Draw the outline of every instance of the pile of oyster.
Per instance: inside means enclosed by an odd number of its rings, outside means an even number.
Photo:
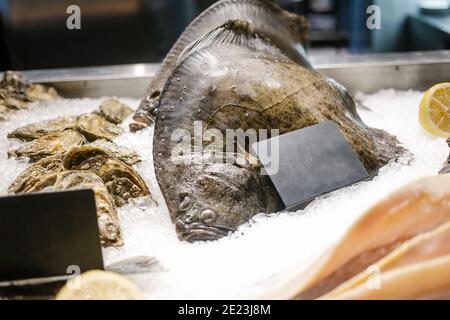
[[[30,159],[31,165],[17,177],[8,189],[9,193],[15,194],[83,189],[92,189],[95,195],[101,242],[106,246],[119,246],[123,245],[117,211],[117,207],[125,205],[130,199],[148,195],[149,191],[144,181],[132,166],[140,161],[138,154],[134,151],[111,142],[123,131],[118,125],[134,111],[129,106],[115,99],[110,99],[103,102],[96,112],[74,116],[68,116],[31,124],[16,129],[8,134],[8,138],[13,138],[21,140],[23,144],[16,148],[8,151],[8,156],[19,158],[25,157]]]
[[[0,82],[0,121],[5,121],[15,112],[23,109],[27,109],[31,102],[42,101],[48,101],[60,98],[57,92],[54,88],[38,84],[32,84],[19,73],[12,71],[7,71],[3,74],[3,78]]]

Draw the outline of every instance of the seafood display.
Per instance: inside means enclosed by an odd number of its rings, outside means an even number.
[[[406,272],[417,263],[432,263],[419,268],[433,268],[434,259],[447,256],[447,261],[450,248],[448,241],[441,241],[448,238],[448,224],[450,220],[450,175],[446,174],[438,176],[421,179],[397,191],[371,209],[356,222],[338,243],[329,250],[303,272],[287,277],[285,282],[268,294],[272,298],[287,298],[312,299],[322,297],[332,297],[340,292],[357,285],[365,275],[363,271],[370,267],[376,266],[382,273],[386,272],[387,282],[395,286],[400,279],[390,279],[387,275],[391,272],[400,272],[403,267],[407,268]],[[419,269],[417,274],[422,273],[423,281],[427,281],[428,277],[433,271],[424,271]],[[414,290],[409,293],[404,288],[398,287],[395,292],[413,295]],[[450,290],[449,282],[442,282],[443,286]],[[421,282],[417,282],[417,288],[423,288]],[[441,268],[448,267],[448,260]],[[440,292],[440,288],[436,286],[436,293]],[[431,294],[425,291],[416,293]],[[325,295],[331,291],[330,296]]]
[[[174,69],[181,54],[189,45],[208,32],[232,19],[241,19],[251,22],[256,31],[268,38],[292,60],[302,65],[310,67],[303,45],[307,42],[307,31],[309,27],[305,18],[281,9],[269,0],[222,0],[215,3],[196,18],[185,30],[173,46],[162,63],[159,71],[152,80],[138,109],[133,118],[135,122],[130,125],[130,130],[135,131],[141,129],[154,121],[158,112],[158,102],[165,83]]]
[[[87,80],[65,76],[62,87],[51,77],[42,77],[59,88],[76,89],[70,95],[78,99],[62,99],[54,88],[30,82],[18,72],[6,71],[0,81],[0,165],[6,176],[0,183],[0,194],[4,200],[25,201],[29,198],[7,196],[89,189],[93,191],[98,229],[93,229],[93,241],[100,237],[99,264],[107,271],[83,270],[81,276],[68,281],[58,281],[59,294],[54,290],[44,297],[64,300],[79,299],[287,299],[350,300],[364,299],[450,299],[450,160],[448,135],[433,134],[433,118],[445,133],[450,122],[448,108],[450,83],[436,84],[424,94],[421,85],[404,84],[385,90],[378,87],[368,90],[364,72],[375,66],[348,66],[348,75],[323,70],[345,81],[360,103],[359,107],[342,84],[313,68],[306,53],[309,27],[305,18],[281,9],[272,0],[219,0],[196,18],[179,37],[149,84],[142,100],[137,100],[134,83],[138,89],[151,67],[140,65],[114,67],[104,67]],[[334,123],[371,177],[317,197],[300,209],[287,209],[272,182],[260,152],[253,152],[254,143],[329,121]],[[383,65],[381,75],[402,73],[399,79],[406,80],[404,70],[420,73],[423,68],[412,68],[409,63],[393,69],[392,64]],[[20,293],[21,285],[33,287],[35,278],[0,283],[0,299],[8,298],[1,289],[10,287]],[[306,146],[282,155],[296,165],[304,162],[297,152],[311,154]],[[300,173],[283,176],[286,182],[309,186],[310,181]],[[339,156],[325,154],[335,172],[341,170]],[[127,75],[123,86],[109,80],[122,73]],[[33,206],[27,205],[22,209],[36,216]],[[82,208],[94,209],[94,204],[80,203]],[[68,200],[93,199],[90,193],[82,197]],[[82,286],[72,286],[72,281],[82,279]],[[54,280],[40,279],[47,286]],[[364,86],[351,85],[362,79]],[[431,71],[435,72],[437,63],[433,61]],[[87,244],[72,236],[81,246]],[[66,212],[58,207],[55,213]],[[311,161],[319,169],[321,164]]]
[[[117,145],[111,141],[121,133],[121,129],[116,125],[123,122],[131,113],[131,108],[116,99],[111,99],[103,102],[96,113],[85,114],[77,116],[67,116],[41,122],[29,124],[14,130],[8,134],[8,138],[14,138],[26,142],[18,147],[8,151],[8,157],[21,157],[28,158],[33,163],[15,179],[8,189],[9,193],[14,194],[84,189],[92,189],[95,196],[101,243],[105,246],[123,246],[119,220],[116,208],[128,203],[129,199],[149,195],[150,193],[144,181],[131,166],[141,161],[136,151]],[[115,122],[108,121],[105,117]],[[89,145],[86,141],[92,141]]]
[[[368,171],[373,173],[391,160],[395,160],[406,152],[395,138],[384,131],[369,128],[363,124],[356,112],[354,102],[340,90],[340,86],[312,70],[294,62],[263,35],[257,33],[248,21],[234,20],[210,32],[187,48],[179,58],[177,66],[168,79],[159,97],[158,108],[158,120],[155,125],[154,146],[154,160],[157,179],[180,238],[187,241],[213,240],[228,234],[257,213],[271,213],[281,210],[281,203],[267,176],[261,176],[259,166],[244,166],[222,161],[211,163],[201,151],[196,150],[190,155],[185,155],[183,163],[178,163],[172,153],[180,142],[173,139],[174,132],[180,128],[195,136],[194,123],[199,122],[204,124],[203,130],[213,129],[225,134],[227,129],[268,129],[277,129],[283,134],[328,120],[335,121]]]
[[[2,80],[0,82],[0,121],[8,120],[15,111],[28,108],[28,106],[31,102],[40,101],[46,101],[55,100],[60,98],[58,94],[54,88],[38,84],[32,84],[19,73],[11,71],[4,72]]]

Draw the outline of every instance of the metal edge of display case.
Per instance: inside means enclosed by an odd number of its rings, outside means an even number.
[[[315,68],[320,72],[339,81],[352,93],[359,91],[370,93],[389,88],[404,90],[412,89],[417,90],[423,90],[437,83],[450,81],[450,51],[438,51],[436,52],[419,52],[395,54],[348,55],[341,59],[334,57],[333,63],[323,63],[315,64]],[[84,97],[123,96],[137,98],[141,98],[152,77],[158,69],[159,64],[134,64],[128,65],[93,67],[26,71],[22,72],[32,81],[52,85],[65,97],[69,98]]]

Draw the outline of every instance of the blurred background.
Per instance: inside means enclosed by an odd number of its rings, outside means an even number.
[[[0,0],[0,70],[11,69],[19,70],[108,65],[161,61],[184,28],[202,11],[216,1],[212,0]],[[314,62],[322,57],[330,58],[336,55],[349,55],[353,53],[372,53],[406,51],[450,49],[450,21],[449,0],[276,0],[278,4],[290,11],[306,15],[311,23],[311,39],[308,48]],[[67,30],[66,21],[69,16],[66,12],[68,5],[78,5],[81,9],[81,30]],[[378,5],[381,10],[381,30],[370,30],[365,26],[369,15],[366,11],[371,4]]]

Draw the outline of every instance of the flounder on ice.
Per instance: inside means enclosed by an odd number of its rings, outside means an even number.
[[[294,62],[263,35],[256,33],[249,23],[241,20],[234,20],[210,32],[187,48],[166,83],[159,99],[159,115],[155,126],[154,145],[154,160],[157,179],[181,239],[191,241],[217,239],[234,230],[252,216],[262,212],[270,213],[280,210],[281,202],[267,176],[262,176],[258,165],[250,166],[222,161],[223,157],[216,163],[209,160],[208,155],[202,154],[202,145],[190,152],[191,137],[195,137],[195,123],[200,122],[203,126],[200,136],[206,146],[213,138],[202,135],[211,129],[225,136],[228,129],[278,130],[281,134],[329,120],[336,123],[367,169],[373,172],[391,160],[397,158],[405,151],[394,137],[382,131],[369,128],[363,124],[357,114],[352,100],[342,94],[335,84],[316,72]],[[186,142],[189,146],[189,153],[180,157],[173,152]],[[188,134],[187,140],[177,135],[181,131]],[[233,157],[236,150],[232,150],[226,157]],[[225,146],[219,145],[219,151],[225,151]],[[245,144],[239,147],[247,150]]]
[[[305,66],[310,66],[305,53],[304,45],[307,40],[308,23],[304,17],[285,11],[269,0],[221,0],[212,5],[196,18],[184,31],[165,58],[159,71],[152,80],[146,92],[145,96],[133,118],[136,122],[130,125],[132,132],[150,124],[156,118],[158,99],[163,87],[173,70],[182,52],[193,42],[208,32],[232,19],[241,19],[251,22],[257,32],[263,34],[284,51],[287,56],[294,61]]]

